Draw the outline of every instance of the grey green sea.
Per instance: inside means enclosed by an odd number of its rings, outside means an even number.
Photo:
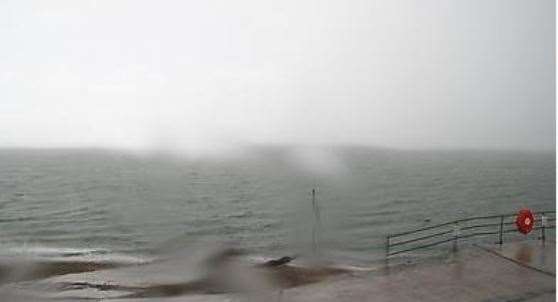
[[[184,249],[200,243],[225,243],[238,245],[250,254],[270,257],[296,253],[307,248],[312,241],[312,231],[316,223],[312,210],[311,190],[315,188],[320,214],[319,250],[325,254],[352,261],[365,262],[380,259],[383,255],[386,234],[471,216],[510,213],[525,207],[537,210],[555,210],[555,154],[551,152],[487,151],[411,151],[358,147],[333,147],[310,151],[296,152],[287,147],[256,147],[237,156],[192,158],[164,153],[144,154],[122,151],[75,149],[38,150],[34,149],[6,149],[0,151],[0,254],[6,256],[26,254],[48,255],[101,255],[118,258],[153,258],[164,249]]]

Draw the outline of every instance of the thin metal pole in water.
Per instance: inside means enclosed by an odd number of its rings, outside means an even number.
[[[316,196],[315,192],[315,189],[312,189],[312,205],[314,213],[315,215],[316,213],[316,207],[315,194]]]
[[[386,238],[386,249],[385,247],[386,252],[385,256],[386,260],[388,259],[390,250],[390,238],[389,234]]]
[[[504,216],[501,216],[500,218],[499,235],[499,242],[498,240],[499,245],[502,245],[503,243],[503,230],[504,220]]]
[[[314,214],[315,219],[313,228],[312,237],[312,245],[313,253],[316,254],[318,249],[318,239],[319,233],[321,226],[321,220],[319,210],[319,208],[316,202],[316,192],[315,188],[313,189],[312,190],[312,206]]]

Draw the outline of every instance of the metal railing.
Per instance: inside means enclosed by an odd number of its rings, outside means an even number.
[[[503,243],[504,234],[518,232],[515,226],[515,220],[518,214],[512,214],[472,217],[439,224],[395,234],[391,234],[386,237],[386,259],[392,256],[417,250],[432,247],[446,243],[453,243],[453,250],[457,250],[458,240],[476,237],[497,235],[498,245]],[[546,230],[555,228],[556,211],[540,211],[532,213],[535,215],[535,223],[532,233],[540,233],[539,239],[546,240]]]

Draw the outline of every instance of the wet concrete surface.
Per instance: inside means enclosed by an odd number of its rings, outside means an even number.
[[[282,297],[286,301],[478,301],[488,302],[515,301],[555,301],[555,276],[544,272],[555,272],[555,245],[553,241],[542,245],[538,242],[519,242],[505,244],[501,246],[492,246],[488,248],[497,249],[497,253],[490,252],[480,247],[467,248],[438,264],[421,264],[395,268],[385,271],[381,274],[371,274],[297,288],[284,292]]]
[[[176,295],[145,295],[135,296],[118,289],[103,297],[116,301],[137,302],[212,301],[288,301],[292,302],[313,301],[389,301],[397,302],[414,301],[477,301],[487,302],[520,301],[534,302],[555,301],[556,282],[555,275],[555,242],[524,241],[495,245],[467,246],[446,257],[408,264],[397,264],[389,263],[384,267],[372,270],[356,270],[349,272],[330,274],[317,273],[307,268],[300,268],[285,266],[280,273],[286,277],[285,269],[289,274],[320,276],[316,283],[304,282],[298,285],[280,286],[262,286],[258,283],[268,283],[261,279],[270,276],[248,271],[234,270],[236,283],[252,275],[244,282],[252,285],[252,289],[245,291],[215,292],[215,294],[200,294],[205,291],[193,291]],[[197,280],[183,271],[183,265],[179,265],[175,262],[163,263],[151,266],[102,271],[95,273],[84,273],[50,279],[61,284],[69,280],[75,281],[78,277],[92,284],[114,284],[140,287],[155,280],[160,284],[174,284],[178,282],[191,284],[190,280]],[[49,300],[64,301],[75,301],[80,296],[90,301],[91,297],[103,298],[99,292],[112,292],[104,288],[91,287],[85,290],[92,292],[84,296],[83,288],[78,291],[66,290],[50,296]],[[20,300],[14,295],[14,301],[36,301],[28,298]],[[161,272],[165,272],[165,278],[159,278]],[[127,282],[118,282],[121,277]],[[17,290],[8,293],[17,294]],[[136,279],[129,278],[136,275]]]
[[[556,258],[555,241],[546,241],[546,242],[531,240],[524,241],[510,243],[500,246],[501,245],[482,246],[509,260],[550,274],[555,275],[556,271]]]
[[[335,276],[323,282],[257,295],[236,295],[196,296],[156,300],[168,302],[181,301],[288,301],[292,302],[313,301],[388,301],[398,302],[411,301],[448,301],[517,302],[521,301],[532,302],[540,302],[555,301],[555,276],[548,272],[555,272],[555,242],[548,242],[544,245],[534,241],[509,243],[503,245],[475,246],[462,249],[443,260],[416,264],[389,266],[379,271],[371,272],[357,272],[347,275]],[[139,302],[139,300],[125,300],[129,302]]]

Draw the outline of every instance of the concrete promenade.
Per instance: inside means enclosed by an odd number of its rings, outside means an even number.
[[[341,279],[331,282],[310,285],[285,291],[282,298],[286,301],[436,301],[444,302],[451,301],[482,301],[486,302],[515,301],[555,301],[555,242],[548,242],[544,245],[539,241],[525,241],[496,245],[473,246],[457,252],[451,258],[439,263],[420,264],[388,270],[382,273]]]
[[[508,242],[503,245],[467,245],[445,257],[424,259],[414,264],[398,264],[394,261],[378,268],[337,271],[317,271],[311,267],[285,266],[277,269],[290,273],[294,279],[321,276],[315,283],[299,282],[299,286],[282,289],[259,286],[265,275],[236,269],[230,274],[237,282],[251,275],[247,282],[253,285],[254,291],[218,294],[204,294],[190,289],[207,285],[197,279],[187,276],[184,266],[173,262],[162,262],[143,266],[60,276],[30,284],[30,288],[25,287],[25,282],[6,286],[3,291],[0,286],[0,301],[85,301],[110,299],[114,301],[128,302],[259,301],[271,302],[336,301],[378,301],[398,302],[415,301],[451,302],[464,301],[500,302],[532,302],[555,301],[556,282],[555,275],[556,258],[554,241],[547,241],[544,245],[539,241]],[[33,297],[25,296],[32,289],[60,288],[66,281],[77,282],[74,286],[87,283],[97,285],[84,289],[47,291]],[[143,284],[149,284],[152,293],[166,293],[133,298],[127,294],[137,292],[138,288],[143,289]]]
[[[266,294],[249,297],[244,295],[198,295],[156,299],[148,301],[172,302],[179,301],[264,301],[268,302],[283,301],[287,302],[320,301],[345,301],[349,302],[362,301],[414,302],[418,301],[447,302],[470,301],[495,302],[532,302],[555,301],[555,258],[555,242],[546,242],[545,246],[539,241],[524,241],[495,245],[482,245],[465,247],[445,259],[407,265],[398,265],[371,272],[357,272],[346,275],[334,276],[325,281]],[[137,302],[142,300],[125,300]]]

